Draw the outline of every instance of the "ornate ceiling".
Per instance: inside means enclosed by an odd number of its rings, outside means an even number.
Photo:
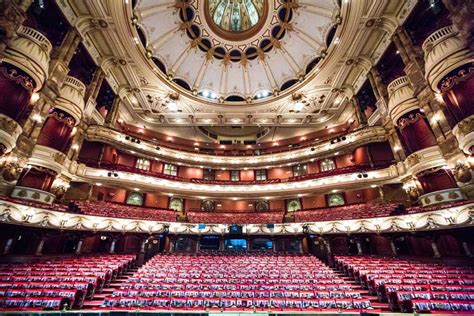
[[[194,126],[264,126],[292,128],[299,127],[322,128],[348,121],[354,115],[348,101],[362,85],[370,68],[380,57],[390,42],[390,37],[414,6],[416,0],[295,0],[291,1],[273,0],[269,1],[255,0],[137,0],[115,0],[93,1],[65,0],[58,3],[68,20],[78,29],[91,56],[106,71],[108,83],[123,100],[119,111],[120,118],[128,122],[152,128],[171,126],[187,128]]]

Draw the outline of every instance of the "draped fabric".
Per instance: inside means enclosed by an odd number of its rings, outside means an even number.
[[[31,79],[25,75],[22,75],[19,70],[12,68],[12,66],[8,67],[4,63],[2,68],[0,66],[0,91],[5,92],[0,94],[0,113],[1,113],[9,117],[21,125],[22,125],[28,116],[31,110],[30,105],[30,101],[33,91],[33,85]]]
[[[399,134],[405,151],[405,154],[408,155],[420,150],[437,145],[436,139],[427,120],[422,114],[418,112],[419,113],[411,113],[403,117],[399,120],[398,127]]]
[[[24,187],[32,188],[44,191],[49,191],[55,179],[55,175],[44,170],[39,170],[32,168],[25,168],[22,173],[18,181],[17,185]]]
[[[474,114],[474,101],[473,97],[474,85],[474,64],[464,66],[450,73],[445,79],[441,81],[441,90],[443,94],[443,98],[447,106],[446,110],[454,119],[456,123]]]
[[[425,194],[437,191],[449,189],[453,188],[457,188],[457,184],[451,171],[443,169],[438,169],[440,170],[430,173],[426,173],[422,175],[418,175],[417,178],[422,186],[423,190]]]
[[[68,114],[62,111],[55,109],[48,117],[45,123],[38,139],[38,144],[52,148],[64,153],[66,153],[70,145],[72,139],[71,134],[74,127],[74,119]]]

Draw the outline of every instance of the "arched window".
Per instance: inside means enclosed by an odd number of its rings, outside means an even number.
[[[169,205],[169,209],[170,209],[174,210],[178,212],[182,212],[183,210],[183,200],[179,198],[173,198],[172,200],[171,198]]]
[[[131,192],[128,196],[126,203],[126,204],[131,205],[143,206],[143,196],[141,193],[137,192]]]
[[[301,210],[301,204],[299,199],[291,199],[293,200],[288,200],[287,205],[287,211],[289,212],[293,212]]]
[[[327,159],[322,160],[320,164],[320,168],[322,172],[327,171],[333,170],[336,169],[335,163],[333,159],[325,158]]]
[[[177,166],[175,165],[166,163],[164,166],[164,174],[173,176],[177,176]]]
[[[343,195],[339,193],[334,193],[336,194],[330,194],[328,197],[328,207],[337,206],[345,205],[345,201]]]
[[[145,170],[149,170],[150,168],[150,161],[146,159],[140,158],[138,159],[137,160],[135,166],[138,169]]]

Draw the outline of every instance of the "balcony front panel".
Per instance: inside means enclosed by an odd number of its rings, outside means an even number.
[[[139,143],[131,141],[132,137],[118,131],[105,127],[96,125],[88,128],[86,136],[89,141],[103,142],[124,149],[135,152],[147,157],[156,157],[174,163],[181,163],[189,165],[203,165],[210,168],[218,168],[239,169],[255,167],[262,167],[278,165],[285,163],[309,161],[311,159],[319,159],[323,157],[332,155],[340,151],[347,150],[358,147],[362,145],[374,142],[384,142],[387,138],[386,133],[384,128],[379,126],[370,127],[353,132],[346,135],[339,141],[335,142],[330,140],[315,144],[305,148],[292,150],[288,152],[246,157],[218,156],[186,152],[160,146],[157,148],[157,144],[143,140]]]

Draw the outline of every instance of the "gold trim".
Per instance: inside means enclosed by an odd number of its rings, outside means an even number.
[[[209,0],[204,0],[204,15],[208,25],[214,34],[226,40],[238,42],[252,37],[258,33],[262,28],[267,20],[269,12],[268,7],[268,0],[263,1],[264,4],[263,13],[259,20],[255,25],[248,29],[244,31],[238,32],[227,31],[221,28],[215,23],[213,19],[210,15],[209,4]]]

